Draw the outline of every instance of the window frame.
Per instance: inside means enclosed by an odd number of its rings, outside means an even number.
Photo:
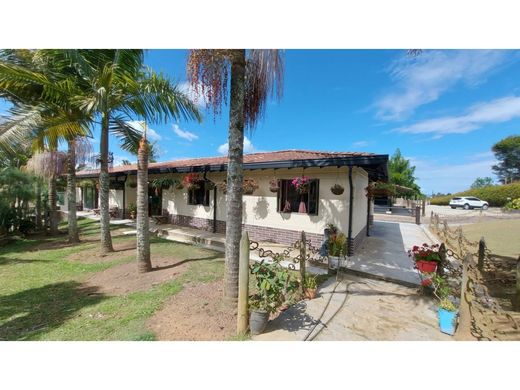
[[[205,188],[206,187],[202,185],[199,189],[189,189],[187,192],[187,204],[193,206],[203,206],[208,207],[210,204],[210,190]],[[202,198],[202,203],[199,202],[199,200],[195,194],[198,191],[204,191],[204,194]],[[191,201],[195,198],[194,202]]]
[[[291,183],[292,179],[278,179],[277,204],[277,212],[281,214],[290,214],[294,213],[299,214],[313,216],[317,216],[319,213],[320,194],[319,189],[319,179],[315,178],[310,179],[309,190],[306,201],[306,205],[307,213],[300,213],[296,210],[287,211],[283,211],[283,205],[287,199],[288,195],[283,193],[285,191],[289,188],[291,188],[296,191]],[[315,204],[313,212],[309,211],[311,207],[310,206],[313,201]],[[313,197],[311,200],[311,194]]]

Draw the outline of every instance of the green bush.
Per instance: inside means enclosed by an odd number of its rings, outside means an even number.
[[[474,196],[480,199],[487,201],[491,207],[503,207],[512,199],[520,198],[520,183],[511,183],[513,184],[490,186],[473,189],[446,196],[432,198],[430,202],[433,205],[448,205],[450,200],[454,197],[461,196]]]
[[[511,210],[520,210],[520,198],[518,198],[513,200],[512,200],[505,205],[505,208]]]

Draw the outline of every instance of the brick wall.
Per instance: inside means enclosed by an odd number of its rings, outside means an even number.
[[[251,225],[243,225],[243,230],[248,232],[250,240],[259,241],[270,241],[289,245],[300,239],[301,235],[301,231],[290,230]],[[209,219],[187,216],[169,214],[169,222],[172,224],[199,229],[212,232],[213,228],[213,220]],[[324,235],[306,232],[306,237],[314,247],[319,248],[324,240]],[[366,226],[353,239],[353,243],[354,253],[359,247],[366,236]],[[217,220],[216,227],[217,233],[225,234],[226,226],[226,222]]]

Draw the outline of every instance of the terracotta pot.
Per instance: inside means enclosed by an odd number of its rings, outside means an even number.
[[[426,273],[430,273],[435,272],[437,268],[437,264],[436,262],[424,261],[416,261],[416,268],[421,272]]]
[[[305,298],[310,300],[315,298],[317,294],[317,290],[316,288],[312,289],[306,288],[304,292]]]

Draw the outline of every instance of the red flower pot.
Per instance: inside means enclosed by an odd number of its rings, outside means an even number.
[[[416,264],[416,268],[421,272],[426,273],[430,273],[435,272],[437,267],[437,263],[436,262],[422,261],[417,261]]]

